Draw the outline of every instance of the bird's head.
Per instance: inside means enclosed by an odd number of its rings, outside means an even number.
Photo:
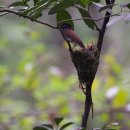
[[[67,29],[71,29],[72,28],[70,24],[65,23],[63,24],[59,27],[63,30]]]

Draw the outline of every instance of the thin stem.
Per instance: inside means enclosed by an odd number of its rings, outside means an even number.
[[[106,17],[119,16],[120,16],[118,12],[117,14],[112,14],[108,16],[103,17],[98,19],[93,19],[89,17],[85,17],[74,19],[69,19],[63,20],[57,23],[59,24],[64,22],[73,21],[86,20],[92,20],[96,22],[97,22],[104,19]]]
[[[29,19],[32,21],[39,23],[43,25],[45,25],[55,29],[59,28],[55,26],[53,26],[51,25],[40,21],[32,18],[28,16],[27,16],[15,11],[7,9],[3,9],[5,10],[0,10],[0,12],[6,12],[18,15],[19,16]],[[59,24],[63,22],[73,21],[86,20],[84,19],[88,20],[92,20],[96,22],[97,22],[104,19],[106,17],[119,16],[120,16],[118,12],[117,14],[112,14],[108,16],[103,17],[98,19],[93,19],[89,17],[85,17],[74,19],[69,19],[63,20],[57,23]]]
[[[45,25],[54,29],[58,29],[58,27],[50,25],[50,24],[42,22],[38,20],[32,18],[28,16],[22,14],[18,12],[6,9],[2,10],[0,10],[0,12],[7,12],[20,16],[28,19],[35,22],[39,23],[43,25]]]

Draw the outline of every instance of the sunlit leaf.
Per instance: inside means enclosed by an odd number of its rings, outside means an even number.
[[[80,5],[84,7],[85,7],[89,4],[90,0],[79,0]]]

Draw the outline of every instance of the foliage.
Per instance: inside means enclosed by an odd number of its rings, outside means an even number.
[[[32,129],[35,130],[62,130],[68,127],[74,123],[72,122],[68,122],[64,124],[61,126],[60,125],[63,120],[63,117],[56,117],[58,118],[54,118],[54,123],[56,124],[56,128],[54,128],[52,124],[43,124],[39,126],[36,126]]]

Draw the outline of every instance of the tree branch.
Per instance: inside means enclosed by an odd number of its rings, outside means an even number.
[[[45,25],[54,29],[58,29],[58,27],[50,25],[50,24],[42,22],[38,20],[32,18],[28,16],[27,16],[15,11],[7,9],[3,9],[5,10],[0,10],[0,12],[6,12],[14,14],[28,19],[35,22],[39,23],[43,25]]]
[[[92,106],[92,116],[93,114],[92,98],[91,91],[93,81],[95,77],[97,71],[98,65],[97,63],[97,67],[94,73],[94,76],[90,77],[91,79],[91,81],[87,84],[86,85],[85,101],[84,112],[82,119],[82,122],[81,127],[83,128],[87,128],[87,124],[90,111],[90,110]],[[97,61],[99,64],[99,59],[102,46],[104,35],[106,30],[106,26],[109,21],[109,20],[111,16],[111,14],[107,11],[105,15],[104,20],[102,26],[100,31],[99,29],[99,35],[97,45],[97,47],[99,51],[99,55]],[[111,4],[111,1],[110,0],[106,0],[106,5]]]
[[[107,11],[105,15],[105,16],[101,30],[100,32],[99,30],[99,35],[97,45],[97,47],[99,51],[100,54],[101,52],[101,50],[103,42],[104,35],[106,30],[106,26],[109,21],[111,15],[110,12]],[[109,5],[107,4],[111,4],[110,0],[106,0],[106,4]],[[112,1],[115,2],[114,0]],[[112,4],[114,4],[113,2]]]
[[[21,13],[12,10],[6,9],[2,10],[0,10],[0,12],[6,12],[14,14],[28,19],[35,22],[40,23],[40,24],[48,26],[55,29],[59,29],[58,28],[57,26],[53,26],[51,25],[40,21],[32,18],[28,16],[20,14]],[[84,19],[88,20],[92,20],[96,22],[97,22],[104,19],[106,17],[120,16],[118,12],[117,14],[112,14],[108,16],[103,17],[98,19],[93,19],[89,17],[85,17],[74,19],[69,19],[63,20],[57,23],[59,24],[63,22],[73,21],[86,20]],[[6,14],[1,14],[4,15]]]

